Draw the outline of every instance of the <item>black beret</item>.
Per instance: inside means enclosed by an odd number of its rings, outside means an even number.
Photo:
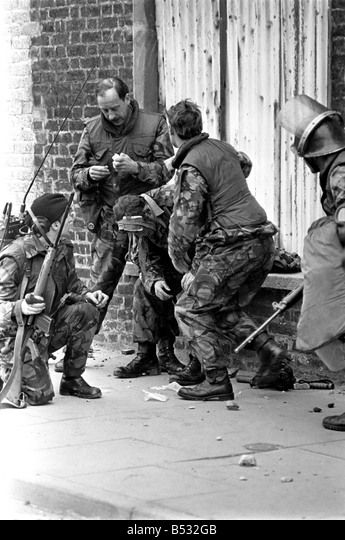
[[[56,194],[45,194],[41,196],[34,200],[31,206],[32,211],[36,217],[46,217],[51,224],[59,219],[63,214],[69,202],[63,194],[54,193]]]

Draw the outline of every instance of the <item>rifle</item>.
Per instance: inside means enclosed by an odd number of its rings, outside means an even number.
[[[0,393],[0,404],[5,401],[16,408],[26,408],[25,395],[21,392],[22,378],[23,362],[26,350],[29,348],[33,362],[41,355],[36,342],[38,337],[44,336],[48,337],[52,327],[52,319],[45,313],[23,317],[21,311],[20,303],[16,306],[18,326],[15,341],[13,355],[13,366],[10,375],[5,381]],[[28,303],[33,302],[35,296],[39,296],[44,297],[47,284],[55,259],[57,250],[68,214],[75,194],[71,193],[69,200],[61,220],[61,225],[54,242],[50,244],[42,265],[33,293],[26,296]]]
[[[245,346],[253,341],[258,335],[262,333],[271,322],[294,303],[298,300],[301,295],[303,291],[303,283],[297,287],[297,288],[290,292],[279,302],[273,302],[272,304],[274,312],[264,323],[251,334],[235,349],[234,348],[234,353],[239,353]]]

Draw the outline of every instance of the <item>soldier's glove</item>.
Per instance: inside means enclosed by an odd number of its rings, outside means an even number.
[[[36,315],[42,312],[45,308],[45,304],[44,299],[40,296],[35,296],[35,295],[31,293],[26,295],[21,304],[21,310],[23,314],[28,316],[32,315]]]

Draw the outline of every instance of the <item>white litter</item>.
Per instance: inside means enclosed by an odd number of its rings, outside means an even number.
[[[156,393],[152,393],[145,390],[143,390],[144,394],[145,394],[144,401],[155,401],[166,402],[168,399],[168,397],[164,395]]]
[[[181,387],[181,385],[176,382],[172,382],[172,383],[167,384],[169,385],[157,386],[151,387],[152,390],[160,391],[171,390],[177,392]]]

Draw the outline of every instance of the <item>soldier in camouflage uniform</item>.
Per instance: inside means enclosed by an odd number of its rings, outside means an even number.
[[[115,369],[114,375],[120,378],[138,377],[143,374],[158,375],[162,370],[172,374],[182,370],[185,366],[179,362],[174,353],[175,338],[178,333],[178,328],[174,313],[174,306],[177,296],[181,290],[181,276],[174,268],[168,255],[167,239],[169,222],[173,201],[173,191],[174,187],[169,184],[141,196],[132,195],[120,197],[114,208],[116,219],[121,227],[125,227],[125,220],[135,215],[137,243],[135,260],[140,270],[140,276],[134,286],[133,301],[133,341],[138,343],[138,352],[135,358],[127,365]],[[158,344],[158,357],[155,351]]]
[[[37,218],[38,226],[29,218],[28,223],[32,229],[30,233],[15,240],[3,249],[0,256],[0,388],[12,369],[13,349],[17,328],[24,316],[37,315],[42,312],[54,319],[54,330],[48,341],[44,337],[36,342],[39,355],[35,360],[26,352],[23,366],[22,389],[30,405],[39,405],[47,403],[54,397],[54,393],[48,370],[47,360],[50,354],[65,346],[64,371],[60,386],[60,394],[66,396],[75,396],[80,398],[93,399],[101,397],[100,389],[88,385],[81,375],[84,371],[88,352],[98,324],[99,310],[108,301],[107,296],[100,291],[90,292],[76,274],[72,244],[66,237],[72,223],[70,215],[67,219],[57,251],[52,271],[49,277],[44,297],[34,297],[35,303],[30,303],[28,295],[34,291],[37,280],[48,246],[48,241],[54,242],[60,227],[60,221],[68,202],[62,194],[45,194],[34,201],[30,209]]]
[[[87,224],[87,228],[95,234],[91,248],[92,260],[90,288],[100,289],[108,295],[110,301],[123,271],[128,247],[128,237],[125,231],[118,231],[114,218],[113,207],[119,196],[130,194],[140,194],[166,183],[171,177],[164,164],[165,160],[173,155],[173,151],[165,118],[160,114],[150,113],[140,110],[137,102],[129,96],[129,89],[121,79],[115,77],[100,82],[97,89],[97,100],[101,114],[85,121],[85,126],[72,167],[71,178],[74,188],[78,194],[80,207]],[[104,319],[108,305],[101,312],[99,327]]]
[[[199,108],[192,102],[185,100],[170,108],[168,112],[172,142],[178,150],[172,165],[179,170],[173,210],[169,230],[169,253],[176,269],[184,275],[182,282],[183,292],[176,305],[175,312],[182,335],[188,343],[192,354],[205,380],[194,387],[186,387],[179,390],[180,397],[192,400],[230,400],[234,397],[231,383],[226,369],[227,361],[224,355],[224,343],[229,341],[235,346],[257,327],[244,311],[261,286],[272,266],[275,253],[273,235],[278,231],[273,224],[267,221],[266,214],[249,190],[236,152],[232,146],[224,142],[209,138],[208,134],[202,132],[202,120]],[[294,378],[286,353],[264,332],[251,343],[261,359],[261,366],[255,382],[260,387],[268,386],[285,390],[293,387]]]

